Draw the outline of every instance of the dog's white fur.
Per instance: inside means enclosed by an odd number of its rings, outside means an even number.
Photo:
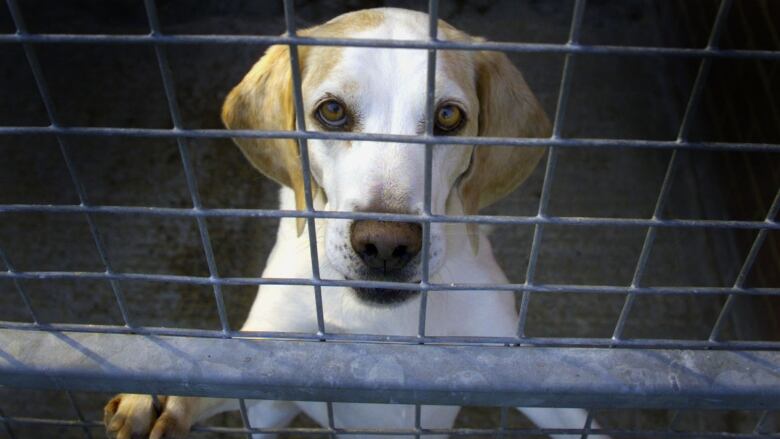
[[[424,133],[427,51],[421,50],[358,48],[300,48],[307,129],[322,130],[312,113],[324,97],[337,96],[357,116],[360,132],[415,135]],[[316,210],[423,212],[424,146],[406,144],[309,140]],[[548,137],[550,123],[520,74],[500,53],[440,51],[436,64],[436,102],[455,102],[467,113],[461,135]],[[437,145],[433,151],[432,212],[438,214],[469,214],[507,194],[525,179],[543,154],[542,149]],[[258,62],[226,100],[223,117],[228,128],[294,129],[288,48],[276,45]],[[426,335],[514,336],[518,320],[513,294],[495,291],[429,292]],[[164,397],[164,412],[156,420],[149,395],[118,395],[105,407],[107,431],[122,438],[151,431],[151,437],[185,435],[192,424],[222,410],[235,409],[235,401],[202,398]],[[495,260],[487,237],[479,229],[461,224],[431,224],[430,281],[434,283],[507,283],[506,277]],[[398,335],[416,335],[418,322],[419,296],[390,306],[364,302],[350,288],[323,288],[322,299],[328,332]],[[317,332],[314,298],[309,287],[262,285],[243,329],[249,331]],[[321,26],[302,32],[311,36],[417,40],[427,39],[427,15],[399,9],[376,9],[343,15]],[[248,159],[261,171],[282,184],[280,209],[303,208],[303,181],[295,143],[289,140],[235,139]],[[316,226],[321,278],[331,279],[361,278],[360,259],[349,244],[352,220],[317,220]],[[262,277],[311,278],[308,235],[296,219],[283,219]],[[346,428],[413,428],[414,407],[400,405],[342,404],[333,404],[336,426]],[[249,404],[249,418],[254,427],[283,427],[301,410],[324,426],[328,424],[325,403],[268,401]],[[582,428],[586,421],[585,411],[573,409],[519,409],[541,428]],[[422,425],[428,428],[450,428],[460,407],[427,406],[422,409]],[[440,39],[475,40],[441,21]],[[410,262],[405,281],[420,280],[419,256]]]

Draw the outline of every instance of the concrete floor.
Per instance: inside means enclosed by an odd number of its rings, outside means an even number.
[[[572,137],[674,139],[695,73],[695,61],[646,57],[618,58],[585,56],[577,58],[564,133]],[[55,45],[37,50],[61,121],[64,125],[169,128],[171,123],[152,48],[134,47]],[[670,153],[646,150],[562,150],[552,188],[550,214],[565,216],[650,217]],[[191,206],[175,142],[157,139],[92,138],[72,137],[67,144],[91,204],[184,207]],[[641,228],[559,227],[546,227],[535,281],[547,283],[629,285],[646,231]],[[193,220],[143,216],[96,216],[114,271],[208,276],[196,224]],[[83,216],[0,215],[0,244],[18,270],[103,271]],[[180,108],[187,128],[220,128],[219,108],[226,94],[264,50],[253,46],[193,46],[168,48]],[[654,245],[644,283],[648,285],[730,285],[744,255],[730,244],[737,232],[706,233],[698,230],[661,230]],[[500,41],[566,42],[573,1],[442,1],[442,17],[459,28]],[[0,203],[78,203],[54,138],[32,137],[0,137]],[[253,170],[228,139],[190,141],[189,146],[205,207],[277,208],[276,186]],[[534,294],[530,303],[528,334],[534,336],[609,337],[625,298],[618,295]],[[135,324],[216,329],[218,324],[210,288],[141,282],[121,283]],[[723,299],[692,297],[640,297],[625,333],[630,337],[702,339],[708,335]],[[661,33],[664,9],[651,1],[595,2],[589,2],[583,29],[584,42],[606,44],[673,45],[675,36]],[[226,7],[211,4],[208,17],[182,2],[160,1],[161,20],[167,33],[279,34],[284,31],[281,9],[264,2],[263,9],[247,2]],[[23,283],[44,321],[113,324],[121,323],[109,286],[102,282],[30,282]],[[214,218],[208,224],[221,276],[259,276],[273,241],[276,221]],[[86,13],[40,1],[23,4],[31,32],[146,33],[141,2],[120,2],[127,9],[117,16],[94,5]],[[20,47],[0,45],[0,125],[46,125],[47,119]],[[719,214],[707,155],[683,153],[665,215],[695,219]],[[554,114],[563,60],[559,55],[511,55],[550,115]],[[73,418],[63,394],[0,389],[0,407],[7,415]],[[523,282],[533,228],[520,226],[497,227],[492,236],[499,261],[513,282]],[[314,24],[348,10],[383,4],[424,9],[426,1],[297,1],[301,25]],[[541,165],[522,188],[487,213],[530,215],[536,213],[544,171]],[[607,426],[664,428],[669,412],[606,413],[598,418]],[[232,326],[241,324],[254,295],[254,287],[226,287],[225,297]],[[0,320],[25,321],[29,320],[10,281],[0,281]],[[694,418],[689,423],[717,428],[743,426],[749,416],[714,416]],[[459,426],[496,425],[497,410],[465,410]],[[17,437],[79,437],[81,430],[45,429],[14,428]],[[89,419],[97,419],[104,398],[77,394]],[[0,6],[0,32],[12,32],[6,11]],[[220,416],[215,422],[237,423],[236,416]],[[519,418],[510,420],[513,425],[527,425]]]

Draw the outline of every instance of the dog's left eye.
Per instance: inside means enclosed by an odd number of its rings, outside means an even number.
[[[334,99],[329,99],[320,104],[317,109],[317,117],[320,122],[328,128],[335,129],[343,129],[347,123],[347,111],[342,103]]]

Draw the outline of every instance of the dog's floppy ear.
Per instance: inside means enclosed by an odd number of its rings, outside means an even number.
[[[479,101],[479,137],[549,137],[551,132],[550,123],[544,111],[519,72],[503,52],[477,52],[475,66],[476,70],[477,94]],[[543,155],[546,148],[515,147],[491,145],[479,145],[475,148],[469,170],[462,178],[459,187],[465,214],[471,215],[509,194],[529,176]],[[472,247],[476,255],[478,249],[478,240],[475,228],[476,224],[471,223],[468,228]]]
[[[222,121],[228,129],[254,130],[295,130],[295,113],[293,99],[293,89],[289,50],[288,46],[277,45],[269,48],[265,54],[227,96],[222,109]],[[233,138],[235,142],[252,165],[264,174],[277,182],[294,190],[297,210],[305,210],[304,185],[299,149],[296,140],[285,139]],[[303,218],[298,218],[297,224],[298,234],[302,233],[305,222]],[[316,184],[312,179],[312,193],[317,193]]]

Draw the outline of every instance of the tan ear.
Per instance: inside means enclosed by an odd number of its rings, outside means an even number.
[[[512,64],[505,54],[498,52],[477,52],[476,60],[477,93],[480,105],[479,124],[479,137],[550,137],[551,125],[544,111],[519,72]],[[492,145],[478,145],[475,149],[469,171],[460,182],[460,192],[465,214],[470,215],[508,195],[529,176],[545,152],[545,147],[515,147]],[[476,254],[478,250],[477,224],[471,223],[468,227],[472,248]]]
[[[265,54],[227,96],[222,109],[222,120],[227,128],[245,130],[295,130],[295,115],[293,99],[293,89],[289,51],[288,46],[277,45],[269,48]],[[305,210],[304,185],[299,148],[296,140],[287,139],[233,138],[235,142],[252,165],[261,172],[275,181],[295,190],[296,210]],[[302,234],[305,218],[298,218],[297,223],[298,234]],[[312,179],[312,193],[316,195],[318,188]]]

